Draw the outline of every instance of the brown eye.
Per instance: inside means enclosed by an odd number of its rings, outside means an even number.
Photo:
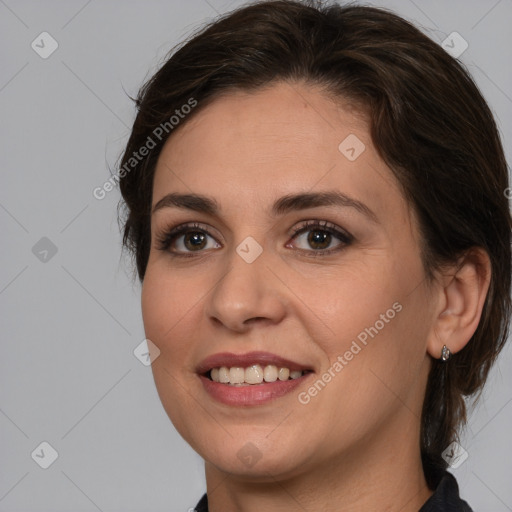
[[[310,246],[315,249],[327,249],[330,244],[332,239],[332,235],[324,231],[317,230],[313,231],[310,231],[307,239]]]
[[[293,245],[297,248],[303,251],[307,251],[314,255],[327,254],[341,250],[353,241],[353,237],[342,229],[325,221],[308,221],[307,223],[300,226],[294,230],[293,241]]]
[[[192,252],[199,253],[206,249],[218,248],[222,247],[210,233],[204,228],[197,224],[192,225],[188,224],[176,227],[157,236],[158,249],[168,252],[174,256],[190,256]]]
[[[193,251],[199,250],[205,247],[206,243],[206,235],[201,232],[190,232],[184,235],[184,245],[188,250]]]

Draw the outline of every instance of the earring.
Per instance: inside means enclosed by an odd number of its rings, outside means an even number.
[[[441,358],[442,361],[445,362],[451,357],[451,353],[449,349],[445,344],[442,349]]]

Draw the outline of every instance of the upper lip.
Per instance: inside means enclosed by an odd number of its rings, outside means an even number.
[[[237,354],[228,352],[213,354],[202,361],[196,368],[197,373],[202,374],[206,373],[213,368],[226,367],[241,367],[245,368],[255,364],[260,364],[261,366],[272,365],[279,367],[285,367],[293,371],[313,370],[310,366],[299,363],[268,352],[258,351],[253,351],[242,354]]]

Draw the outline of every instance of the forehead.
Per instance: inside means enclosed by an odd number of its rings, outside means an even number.
[[[404,207],[403,200],[391,172],[380,158],[372,144],[365,116],[345,102],[335,102],[317,89],[299,84],[279,83],[253,93],[233,92],[216,99],[186,122],[168,139],[158,160],[154,181],[153,204],[170,191],[185,193],[194,192],[217,196],[221,204],[227,202],[235,209],[266,204],[280,195],[323,189],[336,189],[365,201],[371,201],[375,210],[384,209],[394,201],[394,208]]]
[[[167,142],[163,152],[175,161],[181,157],[180,150],[182,146],[187,145],[187,161],[214,159],[226,162],[251,155],[253,160],[245,162],[248,168],[252,163],[296,156],[318,159],[321,152],[326,156],[331,154],[345,136],[355,131],[366,137],[367,128],[365,119],[347,106],[342,107],[315,89],[301,85],[281,82],[254,92],[233,91],[224,94],[197,113],[174,133]],[[191,146],[196,146],[196,151],[190,152]]]

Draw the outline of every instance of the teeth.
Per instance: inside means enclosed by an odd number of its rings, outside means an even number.
[[[277,380],[278,376],[278,371],[276,366],[273,365],[269,365],[264,368],[263,375],[265,382],[274,382]]]
[[[213,368],[210,372],[210,377],[213,381],[233,385],[251,385],[260,384],[264,382],[276,382],[277,380],[284,381],[291,379],[297,379],[307,372],[299,371],[291,371],[287,368],[283,367],[278,368],[276,365],[268,365],[263,367],[257,363],[246,368],[238,367],[227,367]]]
[[[229,383],[230,381],[229,369],[225,367],[221,367],[220,369],[219,367],[219,372],[218,376],[220,384],[221,383]]]
[[[280,368],[278,374],[278,376],[279,380],[284,381],[288,380],[290,375],[290,372],[288,368]]]
[[[252,366],[245,369],[245,373],[244,375],[246,383],[251,384],[259,384],[263,382],[264,378],[264,372],[261,366],[257,364]]]
[[[244,381],[245,377],[245,373],[244,368],[238,367],[231,367],[229,370],[229,382],[232,384],[242,384]]]

